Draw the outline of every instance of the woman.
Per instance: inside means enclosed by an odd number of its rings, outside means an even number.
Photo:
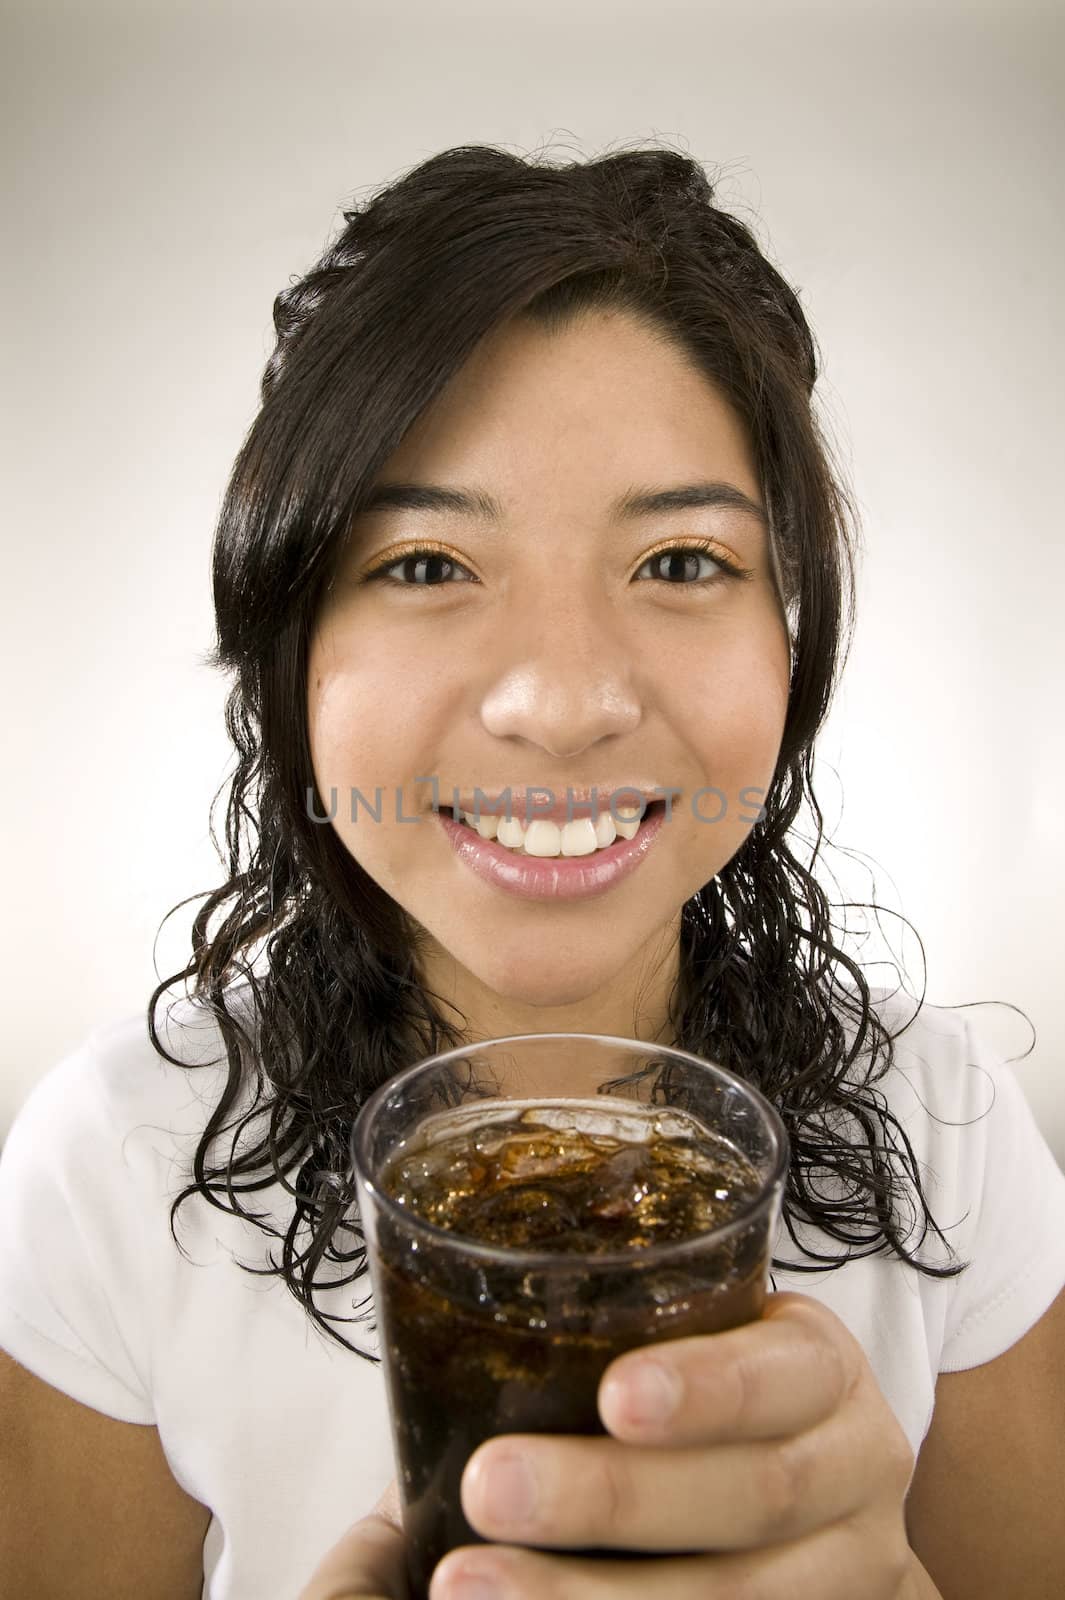
[[[744,1073],[779,1106],[793,1158],[766,1316],[753,1326],[628,1354],[602,1380],[603,1438],[493,1439],[466,1466],[463,1506],[489,1544],[452,1552],[435,1571],[430,1597],[816,1595],[820,1598],[1050,1596],[1065,1556],[1051,1492],[1065,1462],[1056,1419],[1065,1396],[1065,1186],[1011,1072],[969,1022],[870,987],[835,941],[827,898],[792,848],[813,754],[835,681],[853,589],[849,508],[811,410],[816,348],[797,298],[687,157],[649,148],[555,169],[480,146],[431,158],[355,212],[317,267],[276,300],[277,345],[223,505],[215,548],[216,662],[235,675],[226,717],[238,754],[227,819],[229,877],[196,918],[189,998],[161,1013],[172,979],[151,996],[148,1043],[134,1024],[99,1033],[40,1085],[18,1118],[0,1173],[0,1203],[11,1225],[2,1259],[7,1563],[29,1593],[243,1596],[401,1596],[402,1533],[348,1160],[350,1124],[371,1090],[417,1056],[477,1038],[564,1028],[673,1043]],[[494,833],[446,810],[480,791],[582,799],[594,785],[601,800],[629,787],[670,814],[624,875],[606,871],[609,836]],[[587,1562],[566,1552],[591,1545],[658,1552],[644,1563]],[[589,860],[541,879],[529,862],[569,847]],[[46,1524],[61,1523],[71,1555],[41,1544]]]

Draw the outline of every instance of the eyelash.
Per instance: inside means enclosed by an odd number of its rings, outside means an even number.
[[[665,579],[656,580],[671,588],[706,589],[731,578],[745,580],[754,577],[754,572],[723,556],[716,545],[709,541],[693,541],[688,543],[668,545],[654,551],[641,563],[641,567],[666,555],[708,555],[721,570],[707,577],[689,583],[671,582]],[[469,571],[444,549],[428,544],[421,544],[395,555],[363,575],[361,582],[378,581],[399,589],[437,589],[452,586],[447,583],[406,583],[389,576],[393,569],[405,565],[408,561],[431,556],[441,557],[454,567]]]

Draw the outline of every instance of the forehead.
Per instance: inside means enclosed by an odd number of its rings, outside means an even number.
[[[409,431],[381,473],[384,478],[465,479],[494,484],[502,500],[515,500],[534,482],[541,494],[560,489],[603,493],[634,482],[689,481],[703,477],[727,479],[758,500],[759,486],[747,430],[726,396],[665,333],[619,311],[586,312],[559,329],[547,329],[524,317],[490,333]]]

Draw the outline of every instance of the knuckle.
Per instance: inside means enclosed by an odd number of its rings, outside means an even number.
[[[894,1447],[891,1454],[892,1477],[900,1499],[907,1493],[912,1478],[916,1459],[908,1438],[900,1427],[896,1427],[894,1438]]]
[[[900,1508],[904,1507],[913,1473],[914,1458],[908,1450],[904,1458],[901,1453],[893,1462],[890,1478],[891,1504]]]
[[[761,1514],[761,1536],[771,1542],[786,1540],[799,1532],[803,1509],[809,1489],[812,1464],[810,1453],[805,1447],[804,1435],[774,1442],[765,1448],[756,1486]]]
[[[834,1380],[841,1395],[852,1390],[861,1377],[864,1355],[860,1347],[849,1331],[818,1302],[803,1298],[794,1309],[800,1313],[792,1330],[798,1338],[805,1342],[811,1363],[824,1369]]]
[[[631,1526],[633,1518],[632,1498],[627,1485],[627,1476],[616,1453],[612,1453],[609,1457],[591,1455],[588,1466],[589,1476],[585,1492],[581,1498],[582,1519],[587,1516],[587,1508],[592,1506],[595,1526],[605,1536],[613,1535]]]
[[[838,1401],[846,1394],[853,1392],[858,1374],[851,1370],[851,1365],[837,1340],[825,1337],[823,1330],[810,1329],[806,1336],[808,1361],[813,1372],[824,1379],[826,1389]]]
[[[836,1525],[839,1542],[836,1569],[838,1577],[847,1583],[851,1592],[861,1595],[862,1600],[899,1600],[910,1574],[909,1550],[904,1531],[901,1537],[896,1537],[882,1520],[866,1515],[853,1515]]]
[[[824,1336],[829,1315],[827,1309],[822,1302],[809,1295],[789,1291],[786,1295],[776,1296],[774,1301],[786,1310],[786,1319],[798,1326],[806,1324],[817,1330],[820,1335]]]
[[[912,1554],[907,1542],[903,1539],[896,1539],[892,1543],[885,1559],[885,1577],[884,1600],[894,1600],[903,1590],[912,1573]]]
[[[716,1379],[714,1400],[718,1418],[727,1420],[727,1425],[731,1431],[742,1432],[750,1423],[754,1398],[758,1390],[755,1365],[750,1356],[738,1351],[732,1360],[723,1366]]]
[[[887,1411],[887,1427],[882,1428],[877,1448],[869,1457],[870,1471],[867,1476],[868,1483],[882,1502],[885,1495],[891,1504],[901,1506],[908,1491],[915,1464],[915,1456],[907,1436],[893,1412]]]
[[[902,1518],[882,1520],[871,1530],[867,1523],[860,1531],[860,1545],[873,1588],[871,1600],[894,1600],[903,1589],[911,1571],[911,1553]]]

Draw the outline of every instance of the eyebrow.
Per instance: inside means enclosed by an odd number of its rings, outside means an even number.
[[[735,486],[721,481],[704,480],[667,488],[632,488],[613,503],[611,513],[615,520],[632,520],[684,510],[710,508],[744,512],[756,518],[765,530],[769,531],[769,518],[764,508]],[[504,511],[498,501],[481,489],[448,488],[429,484],[395,482],[375,485],[359,510],[359,514],[383,509],[459,513],[485,521],[503,521]]]

